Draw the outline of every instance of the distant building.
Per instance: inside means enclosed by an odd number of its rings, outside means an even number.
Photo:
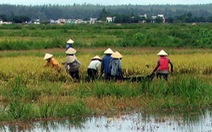
[[[40,19],[35,19],[33,23],[36,24],[40,24]]]
[[[66,20],[64,19],[59,19],[55,21],[57,24],[62,24],[66,23]]]
[[[90,19],[89,23],[92,24],[96,23],[97,19],[98,18],[90,18]]]
[[[82,19],[76,19],[74,23],[76,24],[85,23]]]
[[[52,24],[56,23],[55,20],[51,19],[50,22]]]
[[[0,19],[0,24],[12,24],[12,22],[5,22],[1,20]]]
[[[106,22],[110,23],[113,22],[114,22],[115,18],[116,17],[106,17]]]
[[[165,23],[165,18],[163,14],[158,14],[158,17],[161,17],[163,19],[163,23]]]
[[[147,19],[147,14],[142,14],[144,15],[139,15],[140,18],[142,18],[142,21],[140,22],[145,23]]]
[[[142,14],[144,15],[139,15],[140,18],[144,18],[147,19],[147,14]]]
[[[155,23],[155,18],[156,20],[157,16],[152,16],[152,18],[151,22],[154,23]]]

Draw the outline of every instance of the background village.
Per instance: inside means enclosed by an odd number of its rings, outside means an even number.
[[[90,18],[89,20],[77,19],[65,19],[63,18],[55,20],[51,19],[49,21],[50,24],[86,24],[103,23],[114,23],[114,21],[116,18],[117,17],[112,17],[108,16],[107,18],[106,16],[106,21],[98,20],[98,18]],[[162,22],[162,23],[166,23],[164,14],[157,14],[159,15],[151,16],[151,22],[154,23],[155,23],[157,18],[160,18]],[[24,23],[29,24],[41,24],[41,23],[40,19],[36,19],[28,22],[27,21]],[[139,22],[141,23],[145,23],[147,18],[147,14],[143,14],[145,15],[139,15],[140,18],[143,18],[143,20]],[[8,22],[0,20],[0,24],[12,24],[12,22]]]

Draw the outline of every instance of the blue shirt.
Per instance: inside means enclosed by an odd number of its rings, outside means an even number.
[[[67,50],[71,47],[73,47],[73,44],[67,43],[66,46],[66,50]]]
[[[109,54],[107,54],[103,57],[102,62],[101,69],[101,73],[110,74],[111,72],[110,63],[112,59],[111,55]]]

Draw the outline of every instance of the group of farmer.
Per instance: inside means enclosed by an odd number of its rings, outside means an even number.
[[[114,52],[112,49],[109,48],[104,51],[104,55],[105,54],[103,58],[101,58],[97,55],[92,58],[87,68],[88,81],[93,81],[99,78],[99,77],[103,77],[105,81],[106,79],[107,81],[111,80],[120,81],[124,79],[123,76],[122,65],[121,63],[122,55],[117,51]],[[75,54],[77,52],[76,51],[73,47],[73,43],[75,42],[71,39],[67,41],[65,55],[66,53],[66,60],[63,64],[67,73],[76,81],[80,81],[79,69],[81,64],[81,63],[77,58]],[[173,72],[173,65],[169,58],[167,58],[167,53],[163,50],[162,50],[157,54],[159,58],[156,66],[152,73],[153,74],[157,73],[156,74],[157,78],[162,78],[166,80],[168,80],[169,68],[169,64],[171,67],[171,72]],[[45,66],[49,66],[54,68],[59,72],[61,71],[61,67],[58,61],[54,58],[52,54],[46,53],[43,59],[47,61]],[[100,71],[100,74],[97,72]]]

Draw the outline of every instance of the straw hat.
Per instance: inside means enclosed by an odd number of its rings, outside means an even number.
[[[161,56],[167,56],[168,54],[163,50],[162,50],[156,55]]]
[[[106,54],[113,54],[114,52],[109,48],[103,52]]]
[[[75,42],[71,39],[70,39],[66,42],[69,43],[73,44]]]
[[[65,53],[68,54],[75,54],[76,52],[76,50],[75,49],[70,47],[69,49],[68,47],[68,51],[67,49]]]
[[[116,51],[110,56],[113,58],[122,58],[123,56],[117,51]]]
[[[118,55],[119,53],[120,58],[124,57],[117,51],[115,51]]]
[[[98,56],[97,55],[93,57],[92,60],[94,59],[103,60]]]
[[[44,57],[44,61],[45,60],[49,59],[53,57],[53,55],[49,53],[46,53]]]

